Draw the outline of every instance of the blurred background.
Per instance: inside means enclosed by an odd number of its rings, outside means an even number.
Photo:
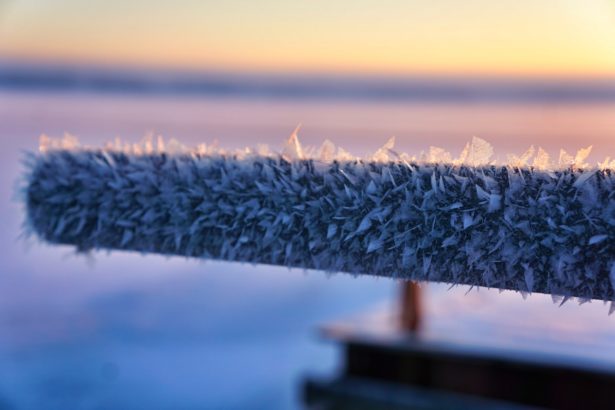
[[[318,340],[316,329],[320,324],[360,317],[374,329],[395,319],[402,289],[396,281],[346,275],[115,252],[76,256],[69,247],[51,246],[20,238],[23,213],[19,197],[23,152],[36,151],[41,133],[57,137],[69,132],[88,144],[100,145],[118,136],[133,143],[150,134],[174,137],[187,145],[216,142],[226,149],[265,143],[278,150],[298,123],[302,123],[301,141],[318,146],[327,138],[356,155],[370,154],[394,134],[399,150],[415,154],[435,144],[457,155],[473,135],[491,141],[499,158],[524,152],[531,144],[544,147],[556,161],[561,147],[570,153],[593,144],[591,163],[615,155],[615,1],[609,0],[400,1],[396,0],[260,1],[150,1],[0,0],[0,349],[0,408],[28,409],[45,408],[301,408],[300,387],[304,374],[330,374],[338,365],[338,348]],[[608,307],[599,302],[558,306],[550,297],[491,291],[431,285],[423,288],[422,338],[489,348],[555,354],[567,360],[606,366],[615,365],[615,332]]]

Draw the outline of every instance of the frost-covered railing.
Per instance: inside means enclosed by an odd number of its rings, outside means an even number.
[[[393,153],[392,143],[377,152],[374,158],[361,160],[346,157],[323,160],[306,158],[294,134],[282,154],[208,152],[204,149],[171,153],[147,145],[136,154],[133,149],[77,149],[61,145],[46,147],[42,153],[31,155],[25,200],[27,205],[27,226],[41,238],[49,242],[75,245],[79,250],[118,249],[267,264],[417,280],[445,282],[604,300],[615,300],[615,173],[606,161],[603,167],[580,166],[590,151],[563,160],[572,161],[558,169],[540,169],[539,164],[529,165],[523,156],[508,165],[476,164],[492,154],[484,141],[476,139],[466,147],[465,160],[433,163],[428,159],[415,160]],[[337,155],[333,147],[324,145],[321,155]]]

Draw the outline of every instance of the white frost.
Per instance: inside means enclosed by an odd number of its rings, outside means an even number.
[[[517,167],[524,167],[528,165],[531,158],[534,156],[535,150],[534,146],[532,145],[527,151],[520,156],[518,157],[515,155],[509,155],[508,159],[508,163],[512,166]]]
[[[457,162],[457,163],[475,166],[485,165],[489,163],[489,161],[493,154],[493,147],[486,141],[480,138],[474,136],[470,142],[466,144]]]
[[[371,159],[376,162],[386,162],[390,161],[394,159],[391,154],[395,144],[395,138],[393,135],[385,144],[374,153]]]
[[[397,161],[408,164],[412,162],[417,163],[444,164],[478,166],[497,164],[519,168],[532,167],[538,170],[549,170],[573,168],[578,169],[615,169],[615,160],[610,157],[592,167],[587,161],[592,149],[592,145],[581,149],[573,156],[563,149],[560,150],[557,163],[553,163],[548,152],[540,146],[537,150],[532,145],[521,155],[508,155],[506,161],[498,163],[492,160],[494,149],[490,143],[478,137],[473,137],[465,146],[457,159],[448,151],[441,147],[430,146],[427,152],[422,152],[418,155],[411,155],[407,153],[395,151],[395,136],[389,138],[385,144],[368,157],[358,157],[327,139],[318,148],[302,145],[299,138],[300,124],[291,134],[282,148],[281,155],[288,160],[314,159],[327,163],[335,161],[347,162],[359,160],[364,161],[384,162]],[[122,152],[132,155],[149,155],[157,153],[211,155],[230,155],[242,158],[253,156],[274,157],[280,152],[264,144],[233,150],[226,150],[213,143],[201,143],[191,148],[173,138],[166,142],[163,136],[148,134],[138,143],[122,142],[119,137],[103,145],[102,151]],[[94,146],[82,145],[74,135],[66,134],[60,138],[52,138],[44,134],[40,138],[39,151],[43,153],[55,150],[69,150],[96,151],[102,148]]]
[[[550,155],[541,147],[539,147],[538,151],[534,159],[533,164],[534,168],[542,170],[550,169],[551,168],[551,164]]]
[[[300,159],[304,158],[303,150],[299,141],[298,134],[301,127],[300,123],[295,129],[288,139],[284,148],[282,152],[283,157],[290,160]]]

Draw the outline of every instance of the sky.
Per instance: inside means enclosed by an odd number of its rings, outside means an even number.
[[[216,69],[237,71],[394,73],[399,74],[481,74],[615,76],[615,0],[438,0],[422,1],[400,0],[323,0],[301,1],[279,0],[179,0],[171,2],[160,0],[88,0],[0,0],[0,59],[62,63],[68,62],[192,69]]]

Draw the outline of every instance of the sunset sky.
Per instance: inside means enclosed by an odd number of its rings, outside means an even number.
[[[440,0],[424,1],[392,0],[329,0],[295,1],[273,0],[184,0],[171,2],[158,0],[111,1],[53,0],[0,0],[0,57],[5,60],[148,66],[172,68],[253,71],[393,73],[402,74],[481,74],[615,76],[615,0]]]

